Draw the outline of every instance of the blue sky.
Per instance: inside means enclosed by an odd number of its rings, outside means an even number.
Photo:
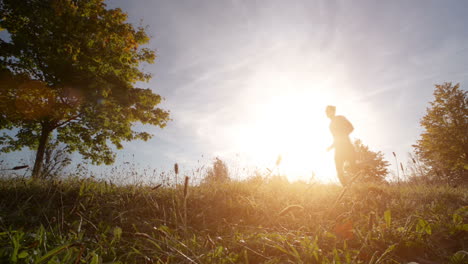
[[[131,23],[149,25],[148,32],[153,38],[149,46],[158,50],[156,64],[143,66],[145,70],[153,74],[152,81],[138,85],[150,88],[165,98],[162,107],[171,111],[172,120],[165,129],[142,127],[155,135],[149,142],[126,142],[124,150],[118,152],[118,162],[135,161],[142,165],[168,171],[176,161],[187,170],[207,164],[217,155],[235,167],[272,167],[279,153],[283,156],[284,162],[280,170],[292,179],[307,179],[313,170],[319,179],[335,181],[333,155],[324,150],[332,141],[328,131],[328,121],[324,114],[325,105],[332,104],[337,106],[337,113],[345,115],[356,127],[351,137],[359,138],[373,150],[384,152],[386,158],[393,163],[392,152],[396,152],[404,163],[421,131],[419,121],[432,98],[434,85],[446,82],[460,83],[463,90],[468,78],[468,28],[468,1],[235,1],[198,1],[115,0],[107,2],[109,7],[119,7],[127,12]]]

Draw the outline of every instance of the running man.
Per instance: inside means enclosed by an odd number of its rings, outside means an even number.
[[[354,129],[351,123],[343,116],[336,116],[336,107],[330,105],[326,107],[326,113],[327,117],[331,119],[330,126],[330,130],[334,140],[332,145],[326,150],[329,151],[335,147],[335,163],[336,167],[337,175],[342,185],[345,186],[348,184],[350,179],[347,179],[344,174],[344,166],[345,162],[348,162],[351,168],[355,166],[355,152],[354,147],[350,140],[349,135]]]

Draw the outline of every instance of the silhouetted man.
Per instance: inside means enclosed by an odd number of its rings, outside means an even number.
[[[344,174],[344,165],[347,161],[352,168],[355,164],[355,154],[354,147],[349,138],[349,135],[354,129],[351,123],[343,116],[336,116],[336,107],[330,105],[326,107],[326,113],[327,117],[331,120],[330,126],[330,130],[332,134],[334,139],[333,144],[326,150],[328,151],[335,148],[335,163],[336,167],[337,175],[342,185],[345,186],[348,184],[350,179],[347,179]]]

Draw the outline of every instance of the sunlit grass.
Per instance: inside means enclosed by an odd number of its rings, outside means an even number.
[[[233,263],[399,263],[432,261],[438,263],[466,263],[468,236],[468,193],[466,187],[399,185],[382,186],[368,185],[357,185],[347,190],[340,199],[344,189],[335,185],[291,183],[278,176],[267,179],[253,178],[244,181],[173,188],[130,184],[118,185],[92,179],[72,178],[56,181],[30,181],[26,179],[0,179],[0,262],[5,263]]]

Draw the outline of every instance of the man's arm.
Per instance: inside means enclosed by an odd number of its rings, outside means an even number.
[[[352,133],[354,130],[354,128],[352,124],[347,118],[343,117],[343,120],[347,128],[347,132],[348,130],[349,132],[348,134]]]

